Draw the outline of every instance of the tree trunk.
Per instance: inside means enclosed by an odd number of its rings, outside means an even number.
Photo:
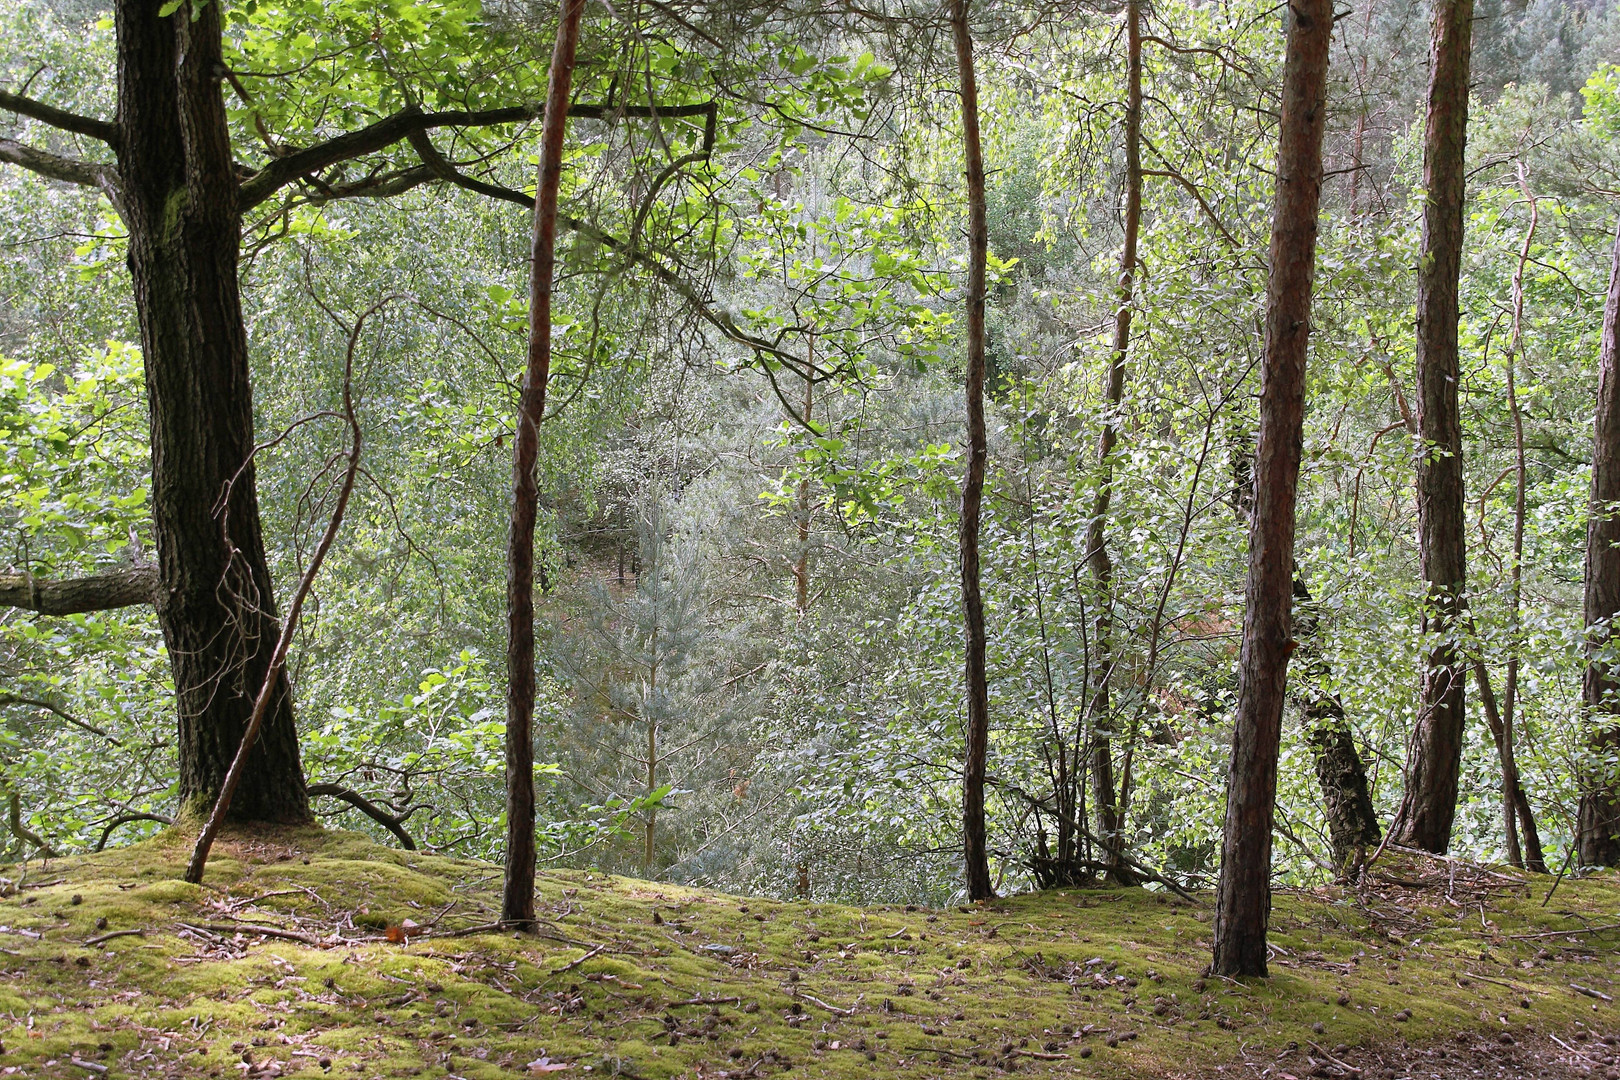
[[[1128,0],[1126,7],[1127,86],[1124,137],[1125,165],[1125,201],[1114,335],[1105,381],[1102,423],[1097,448],[1099,479],[1086,534],[1086,557],[1095,592],[1094,651],[1096,656],[1087,711],[1092,723],[1091,771],[1104,862],[1111,876],[1131,882],[1135,879],[1119,857],[1123,824],[1114,774],[1110,733],[1111,704],[1110,684],[1114,662],[1112,635],[1112,562],[1107,550],[1106,527],[1112,492],[1112,452],[1118,440],[1133,309],[1134,284],[1142,203],[1142,179],[1140,158],[1141,78],[1140,0]]]
[[[1300,658],[1304,665],[1304,723],[1327,816],[1335,866],[1353,880],[1368,846],[1379,844],[1382,835],[1370,794],[1366,769],[1359,753],[1339,694],[1323,689],[1321,684],[1331,673],[1321,650],[1318,635],[1318,619],[1308,587],[1296,571],[1293,582],[1294,632]]]
[[[1264,976],[1267,972],[1266,932],[1271,905],[1270,869],[1279,745],[1289,653],[1293,650],[1291,607],[1296,496],[1303,435],[1305,375],[1321,184],[1326,79],[1334,10],[1329,0],[1300,0],[1291,6],[1283,80],[1276,190],[1267,294],[1266,338],[1255,468],[1255,502],[1250,526],[1248,574],[1237,709],[1228,787],[1214,933],[1213,973],[1225,976]]]
[[[1431,41],[1431,74],[1425,134],[1424,185],[1426,192],[1418,281],[1416,349],[1419,436],[1417,486],[1421,566],[1427,589],[1422,629],[1436,641],[1427,658],[1418,718],[1413,733],[1403,800],[1391,832],[1409,846],[1437,853],[1447,851],[1455,813],[1463,738],[1466,670],[1456,642],[1466,585],[1466,551],[1463,497],[1462,442],[1458,395],[1459,275],[1464,226],[1465,153],[1473,0],[1437,0]]]
[[[984,611],[980,585],[979,537],[982,495],[987,461],[987,441],[984,412],[986,356],[985,306],[988,235],[984,169],[980,137],[973,45],[968,23],[968,0],[951,0],[950,18],[958,61],[967,181],[969,267],[966,294],[967,322],[967,358],[965,379],[968,455],[960,515],[960,562],[965,639],[965,679],[967,714],[963,804],[965,875],[970,899],[987,900],[995,895],[989,872],[984,797],[989,724]]]
[[[584,0],[563,0],[550,70],[539,157],[533,228],[528,356],[514,438],[513,501],[507,551],[508,678],[505,765],[507,825],[502,921],[528,931],[535,926],[534,887],[536,855],[533,720],[535,689],[534,652],[534,538],[538,501],[536,474],[539,425],[543,419],[551,353],[551,311],[558,198],[568,106]]]
[[[175,681],[178,718],[179,792],[182,805],[203,812],[215,801],[243,734],[274,650],[279,624],[261,531],[253,461],[254,431],[246,336],[239,299],[237,186],[221,89],[220,4],[188,5],[160,19],[161,0],[119,0],[117,7],[118,158],[129,237],[129,260],[140,327],[150,411],[153,522],[160,584],[154,599]],[[295,822],[311,820],[287,682],[278,675],[266,719],[230,808],[232,819]]]
[[[1620,749],[1620,734],[1615,716],[1620,713],[1620,678],[1602,653],[1611,647],[1612,625],[1620,611],[1620,340],[1620,231],[1617,227],[1600,344],[1590,515],[1587,532],[1584,610],[1589,656],[1583,682],[1583,694],[1589,722],[1588,755],[1581,768],[1577,842],[1581,865],[1613,867],[1620,864],[1620,787],[1616,781],[1616,754]]]

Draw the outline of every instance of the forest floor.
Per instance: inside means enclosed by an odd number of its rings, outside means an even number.
[[[1270,980],[1240,983],[1206,977],[1212,906],[1143,890],[1056,891],[950,910],[766,901],[580,871],[543,873],[539,885],[540,937],[493,932],[501,876],[497,866],[381,847],[354,833],[303,830],[227,836],[217,845],[202,888],[180,882],[190,839],[173,832],[115,852],[0,868],[0,1077],[504,1077],[553,1074],[664,1078],[1069,1076],[1300,1079],[1308,1076],[1421,1077],[1619,1077],[1620,885],[1612,878],[1562,882],[1544,905],[1552,879],[1460,863],[1384,855],[1366,889],[1333,888],[1276,895]]]

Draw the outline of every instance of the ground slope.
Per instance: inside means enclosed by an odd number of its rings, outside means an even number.
[[[28,865],[0,869],[0,1044],[0,1077],[508,1077],[528,1074],[719,1077],[1243,1076],[1612,1076],[1620,959],[1620,887],[1611,880],[1564,882],[1542,907],[1551,880],[1433,861],[1385,859],[1371,888],[1279,894],[1273,921],[1273,978],[1248,985],[1200,977],[1209,952],[1210,906],[1140,890],[1062,891],[943,911],[749,899],[585,872],[549,872],[539,882],[543,937],[474,931],[497,915],[497,867],[381,847],[355,834],[309,830],[237,835],[219,843],[204,888],[181,883],[186,838],[170,835],[106,854]]]

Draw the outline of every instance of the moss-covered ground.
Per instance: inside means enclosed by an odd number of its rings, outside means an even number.
[[[1361,1053],[1465,1037],[1494,1046],[1551,1038],[1575,1051],[1619,1029],[1620,887],[1611,879],[1564,881],[1544,907],[1550,879],[1387,859],[1369,888],[1277,894],[1271,979],[1241,983],[1205,977],[1212,907],[1138,889],[1048,892],[966,909],[865,908],[744,898],[586,872],[545,872],[538,887],[543,936],[458,931],[489,923],[498,911],[498,867],[377,846],[358,834],[309,830],[229,836],[217,846],[202,888],[180,882],[188,839],[173,833],[118,851],[27,866],[1,867],[0,1076],[349,1077],[506,1077],[529,1074],[707,1077],[1162,1076],[1223,1072],[1256,1076],[1353,1075],[1341,1064]]]

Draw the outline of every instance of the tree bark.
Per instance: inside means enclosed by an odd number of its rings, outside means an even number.
[[[1113,765],[1110,731],[1112,705],[1110,685],[1114,663],[1112,635],[1113,567],[1107,548],[1106,528],[1112,493],[1112,453],[1118,440],[1131,328],[1142,202],[1142,173],[1140,159],[1141,79],[1140,0],[1128,0],[1126,7],[1127,87],[1124,136],[1125,168],[1125,199],[1114,335],[1104,386],[1102,423],[1097,446],[1099,480],[1086,531],[1086,558],[1095,591],[1094,646],[1095,657],[1087,711],[1092,725],[1091,768],[1099,837],[1105,850],[1101,858],[1113,877],[1134,880],[1120,857],[1122,823]]]
[[[1211,971],[1222,976],[1263,976],[1267,974],[1266,932],[1271,905],[1270,868],[1278,757],[1288,658],[1293,649],[1291,610],[1296,495],[1303,436],[1305,376],[1321,185],[1326,76],[1333,25],[1333,8],[1330,0],[1300,0],[1291,5],[1283,79],[1276,191],[1267,293],[1266,341],[1255,466],[1255,503],[1250,525],[1248,581],[1239,674],[1239,692],[1227,796]]]
[[[968,22],[968,0],[950,0],[950,16],[959,72],[967,183],[969,265],[966,293],[967,323],[967,358],[965,378],[968,454],[960,514],[960,565],[965,638],[965,679],[967,718],[963,802],[964,855],[967,890],[971,900],[989,899],[995,895],[989,872],[984,797],[989,726],[986,657],[987,644],[980,581],[979,535],[982,497],[987,459],[984,396],[986,361],[985,307],[988,236],[985,185],[972,40]]]
[[[240,212],[221,84],[220,4],[188,5],[160,18],[161,0],[119,0],[116,6],[118,111],[116,147],[150,411],[153,527],[158,559],[156,609],[174,676],[179,730],[179,792],[182,805],[204,810],[216,799],[246,727],[275,649],[279,623],[262,537],[252,456],[254,423],[247,346],[238,286]],[[233,819],[290,822],[311,821],[286,675],[275,676],[263,730],[249,758],[230,811]]]
[[[1426,191],[1418,281],[1416,350],[1419,444],[1416,468],[1421,566],[1427,589],[1422,629],[1436,641],[1426,659],[1419,713],[1413,734],[1404,797],[1391,832],[1403,844],[1440,854],[1447,850],[1455,813],[1463,741],[1466,670],[1456,641],[1466,586],[1466,550],[1463,498],[1462,441],[1458,394],[1459,276],[1464,227],[1466,137],[1473,0],[1436,0],[1431,46],[1431,73],[1425,131],[1424,184]]]
[[[1313,599],[1302,577],[1296,571],[1292,587],[1294,635],[1300,660],[1305,664],[1304,723],[1327,816],[1335,867],[1354,879],[1367,847],[1378,844],[1382,835],[1370,794],[1365,764],[1360,757],[1340,696],[1321,687],[1331,672],[1319,646],[1317,615],[1313,608]]]
[[[535,689],[534,652],[534,538],[538,501],[536,474],[539,425],[543,418],[551,355],[551,315],[558,199],[567,114],[584,0],[563,0],[550,70],[542,131],[534,214],[530,295],[530,339],[514,440],[512,509],[507,552],[508,679],[505,766],[507,825],[502,921],[527,931],[535,927],[534,885],[536,860],[533,725]]]
[[[1588,714],[1588,751],[1580,771],[1581,796],[1577,824],[1577,847],[1582,866],[1620,866],[1620,786],[1616,780],[1616,755],[1620,748],[1620,728],[1616,727],[1620,706],[1620,676],[1604,653],[1612,648],[1614,619],[1620,612],[1620,340],[1620,231],[1617,227],[1600,343],[1597,401],[1595,413],[1591,506],[1587,531],[1584,606],[1588,656],[1583,682],[1584,706]]]

